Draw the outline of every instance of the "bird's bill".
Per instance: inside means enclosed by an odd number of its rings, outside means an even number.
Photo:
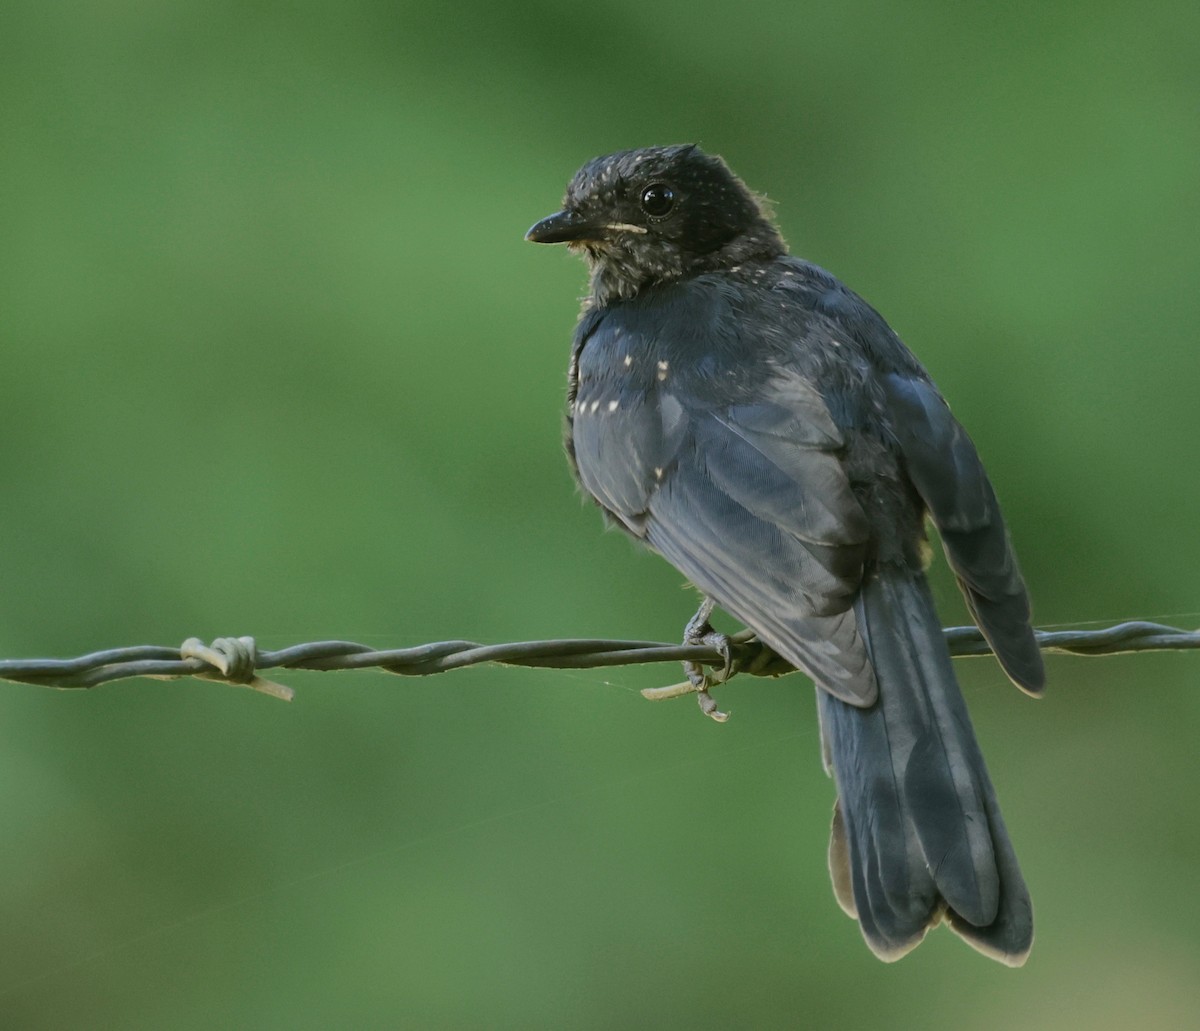
[[[539,243],[555,243],[577,241],[596,237],[603,228],[595,225],[575,212],[564,210],[551,215],[541,220],[528,230],[525,237],[528,241]]]

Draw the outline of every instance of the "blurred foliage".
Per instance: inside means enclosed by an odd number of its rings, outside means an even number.
[[[1195,2],[968,5],[941,2],[565,4],[279,3],[9,0],[0,21],[0,318],[5,390],[0,412],[0,655],[67,655],[106,646],[252,633],[268,646],[334,636],[391,646],[461,636],[491,641],[547,636],[676,637],[694,604],[673,570],[610,533],[573,492],[558,443],[566,351],[584,272],[568,254],[522,243],[582,160],[622,146],[697,140],[772,198],[793,249],[837,272],[878,306],[926,362],[981,447],[1005,504],[1043,625],[1159,616],[1198,622],[1195,450],[1200,430],[1197,28]],[[988,661],[962,663],[964,686],[1038,907],[1039,943],[1021,973],[987,962],[942,931],[898,966],[879,965],[833,902],[823,860],[832,788],[820,771],[811,688],[798,677],[728,689],[729,725],[711,725],[686,704],[647,706],[635,691],[674,672],[473,670],[420,682],[369,674],[294,674],[294,705],[208,684],[135,682],[80,695],[9,686],[0,691],[0,1024],[7,1028],[157,1029],[386,1027],[1181,1028],[1200,1010],[1200,834],[1195,815],[1200,674],[1194,655],[1053,660],[1047,700],[1023,699]],[[947,622],[964,615],[940,571]]]

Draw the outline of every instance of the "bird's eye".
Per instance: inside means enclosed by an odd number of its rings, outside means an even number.
[[[641,205],[646,214],[653,218],[660,218],[665,216],[673,209],[676,199],[675,194],[671,187],[664,183],[653,183],[645,188],[641,196]]]

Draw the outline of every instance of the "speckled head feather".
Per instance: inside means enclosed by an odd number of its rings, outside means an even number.
[[[567,188],[563,211],[539,223],[528,233],[531,240],[563,242],[584,254],[591,268],[593,301],[599,303],[634,295],[648,286],[757,259],[768,260],[785,252],[784,243],[762,203],[719,157],[706,154],[693,144],[625,150],[588,161],[576,174]]]

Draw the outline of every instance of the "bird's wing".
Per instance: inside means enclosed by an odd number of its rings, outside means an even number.
[[[1024,690],[1037,694],[1044,687],[1044,668],[1041,654],[1031,628],[1029,601],[997,499],[973,443],[932,384],[921,378],[896,373],[883,378],[892,418],[892,429],[910,478],[927,506],[972,614],[1009,677]]]
[[[678,442],[670,463],[648,498],[644,526],[647,541],[699,588],[830,693],[857,707],[874,703],[878,689],[851,604],[860,584],[868,532],[867,519],[852,491],[839,457],[844,441],[818,392],[799,375],[780,371],[772,380],[767,400],[690,412],[667,391],[660,392],[664,408],[678,409],[678,425],[671,434]]]

